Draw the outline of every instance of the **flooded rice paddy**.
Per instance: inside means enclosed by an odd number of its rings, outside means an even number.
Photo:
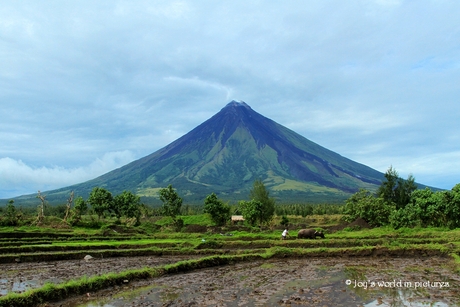
[[[13,292],[20,293],[30,289],[41,287],[48,282],[58,284],[85,276],[89,277],[93,276],[102,275],[110,272],[117,273],[131,269],[140,269],[146,267],[154,267],[174,263],[183,260],[191,259],[191,256],[146,257],[127,257],[103,258],[95,255],[91,261],[79,260],[70,260],[43,262],[31,262],[0,264],[0,296]]]
[[[175,274],[152,279],[128,283],[124,285],[46,305],[50,307],[110,307],[133,306],[295,306],[304,306],[337,307],[342,306],[385,307],[389,306],[400,307],[409,306],[414,307],[427,306],[440,307],[460,306],[460,276],[451,268],[450,259],[433,257],[429,258],[309,258],[295,259],[289,258],[237,263],[232,265],[203,269],[181,274]]]

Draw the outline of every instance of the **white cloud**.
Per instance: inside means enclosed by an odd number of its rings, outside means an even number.
[[[192,88],[205,90],[207,89],[216,90],[224,93],[227,100],[231,97],[233,91],[231,87],[215,82],[203,80],[196,76],[192,78],[184,78],[173,76],[169,76],[164,78],[163,80],[177,83],[179,87],[187,86]]]
[[[33,193],[39,190],[43,191],[45,190],[54,189],[86,181],[94,178],[130,162],[134,160],[133,154],[129,151],[123,151],[121,152],[110,152],[105,154],[88,165],[75,168],[67,168],[60,166],[45,167],[45,166],[36,167],[28,165],[22,161],[9,158],[0,158],[0,183],[1,189],[0,194],[0,198],[14,197],[19,195]]]

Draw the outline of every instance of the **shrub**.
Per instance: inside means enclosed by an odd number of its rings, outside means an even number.
[[[284,215],[283,215],[281,219],[281,220],[280,224],[285,227],[287,227],[289,225],[289,221],[287,217]]]
[[[373,196],[370,192],[364,189],[362,189],[350,197],[347,201],[344,209],[344,213],[349,217],[345,218],[350,222],[355,220],[359,217],[363,219],[372,226],[375,227],[386,225],[389,223],[389,217],[391,213],[395,208],[394,204],[389,204],[385,202],[383,198]]]
[[[206,197],[204,204],[204,212],[210,215],[213,222],[218,226],[222,226],[226,224],[230,219],[230,206],[224,203],[220,199],[219,200],[214,192]]]

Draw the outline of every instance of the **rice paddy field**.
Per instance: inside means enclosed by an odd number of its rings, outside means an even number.
[[[460,306],[460,231],[437,228],[404,229],[349,227],[339,230],[334,223],[322,223],[325,239],[297,239],[296,232],[305,225],[296,224],[289,227],[290,237],[281,241],[281,229],[252,229],[241,226],[219,228],[196,224],[179,233],[167,229],[152,231],[115,226],[99,230],[43,228],[0,228],[0,306],[86,306],[289,306]]]

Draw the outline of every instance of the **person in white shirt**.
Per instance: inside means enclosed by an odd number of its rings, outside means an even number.
[[[287,235],[288,237],[289,235],[288,231],[286,228],[282,233],[282,239],[285,240]]]

